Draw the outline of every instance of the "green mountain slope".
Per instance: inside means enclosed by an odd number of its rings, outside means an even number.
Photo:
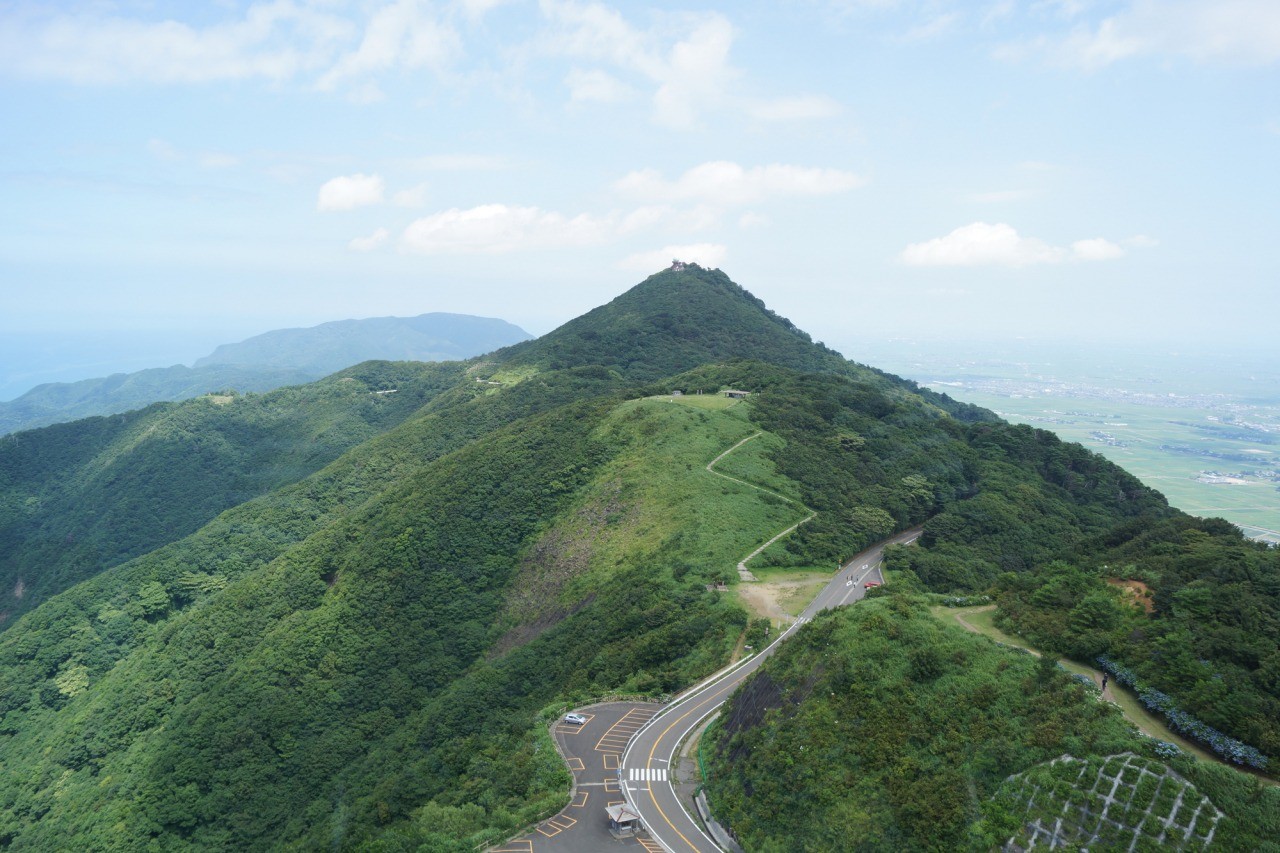
[[[1062,816],[1070,820],[1089,798],[1089,787],[1075,788],[1075,772],[1037,793],[1005,785],[1004,780],[1065,754],[1098,762],[1113,754],[1132,751],[1156,758],[1155,743],[1129,727],[1115,707],[1046,658],[1036,659],[934,619],[919,596],[901,593],[875,597],[856,607],[824,614],[800,631],[736,692],[708,734],[709,797],[717,818],[732,826],[747,850],[993,850],[1022,832],[1030,801],[1053,802],[1044,825]],[[1211,850],[1269,849],[1280,830],[1280,790],[1264,790],[1244,774],[1182,756],[1172,762],[1225,816],[1217,825]],[[1122,787],[1106,832],[1142,849],[1177,849],[1173,835],[1156,844],[1164,829],[1148,812],[1167,818],[1176,814],[1174,793],[1162,803],[1153,784]],[[1180,822],[1185,827],[1193,810],[1190,806]],[[1103,794],[1120,785],[1108,779]],[[1097,816],[1085,826],[1094,832]],[[1116,849],[1105,842],[1093,849]],[[1214,824],[1202,821],[1201,834]]]
[[[105,569],[191,533],[224,510],[313,473],[345,451],[400,422],[442,390],[456,383],[460,365],[369,363],[308,386],[278,390],[262,395],[214,395],[118,415],[82,420],[0,438],[0,628],[55,593]],[[394,387],[395,394],[377,393]]]
[[[176,365],[66,383],[49,383],[38,386],[12,401],[0,403],[0,435],[96,416],[128,412],[159,402],[177,401],[227,389],[234,389],[242,393],[264,392],[283,386],[315,381],[321,374],[288,369],[258,369],[226,365],[198,368]]]
[[[310,428],[352,417],[344,434],[369,431],[311,471],[222,512],[198,530],[84,579],[24,615],[0,637],[0,842],[13,849],[476,849],[556,807],[567,795],[568,778],[546,740],[544,719],[564,704],[621,691],[657,696],[675,690],[725,664],[749,622],[735,595],[706,589],[709,582],[736,578],[736,561],[802,517],[795,504],[707,472],[706,464],[745,437],[761,433],[749,455],[734,461],[733,475],[799,499],[818,515],[758,557],[759,564],[827,566],[892,530],[939,517],[989,525],[990,540],[962,525],[934,530],[930,554],[949,536],[970,535],[988,550],[969,555],[976,577],[989,577],[985,561],[1023,573],[1124,526],[1172,515],[1159,497],[1100,459],[847,361],[810,342],[719,273],[695,268],[657,274],[608,305],[542,338],[474,361],[419,369],[420,393],[377,395],[385,371],[409,367],[373,363],[292,393],[337,401]],[[87,425],[79,449],[48,470],[84,471],[129,431]],[[291,421],[256,437],[286,459],[307,451],[300,424]],[[753,390],[746,402],[668,392],[726,387]],[[385,404],[404,407],[383,421],[355,420],[352,412]],[[340,407],[342,387],[359,388],[361,406]],[[74,513],[70,500],[47,524]]]

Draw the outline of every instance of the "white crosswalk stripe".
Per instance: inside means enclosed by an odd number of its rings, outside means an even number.
[[[630,781],[667,781],[667,770],[662,768],[631,768],[629,775]]]

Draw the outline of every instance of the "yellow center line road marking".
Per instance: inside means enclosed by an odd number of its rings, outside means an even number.
[[[655,741],[649,755],[647,764],[653,764],[658,746],[669,734],[674,727],[687,718],[697,710],[725,694],[731,688],[727,685],[722,685],[709,696],[670,723]],[[649,790],[652,803],[662,818],[688,846],[692,850],[697,851],[700,849],[695,845],[675,826],[657,801],[652,786]]]

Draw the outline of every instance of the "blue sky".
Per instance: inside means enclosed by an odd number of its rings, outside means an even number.
[[[991,0],[799,0],[780,2],[610,4],[564,0],[23,3],[0,5],[0,188],[0,333],[14,341],[59,334],[183,338],[197,357],[216,343],[275,328],[347,318],[444,310],[503,317],[539,334],[608,299],[678,257],[719,267],[804,328],[849,353],[861,337],[1033,337],[1166,342],[1190,336],[1231,345],[1274,346],[1280,274],[1280,4],[1271,0]]]

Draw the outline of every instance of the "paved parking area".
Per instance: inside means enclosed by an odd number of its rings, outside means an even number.
[[[645,835],[623,840],[614,839],[607,830],[606,806],[624,801],[618,774],[619,761],[628,741],[662,706],[656,703],[616,702],[575,709],[588,719],[584,725],[570,725],[562,720],[555,725],[553,734],[575,780],[573,799],[563,811],[539,824],[532,832],[493,848],[490,853],[607,853],[612,850],[661,853],[662,848]]]

